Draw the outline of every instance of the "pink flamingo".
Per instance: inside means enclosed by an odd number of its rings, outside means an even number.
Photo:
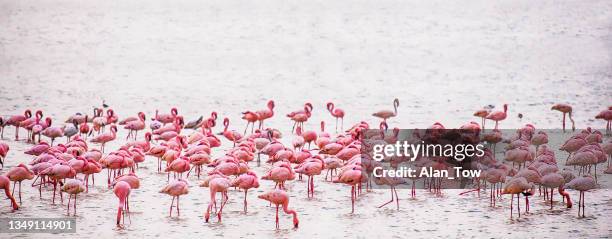
[[[190,165],[189,158],[184,156],[182,156],[170,162],[165,170],[165,172],[171,172],[171,171],[175,173],[174,175],[176,179],[176,175],[177,173],[179,178],[183,177],[182,176],[182,173],[186,172],[190,170]]]
[[[134,172],[129,172],[128,174],[124,174],[116,177],[113,182],[112,184],[113,188],[118,182],[124,182],[128,183],[131,189],[136,189],[140,188],[140,180],[136,175]],[[125,200],[125,208],[127,213],[131,212],[130,211],[129,202],[129,195],[128,195]]]
[[[30,180],[34,178],[34,174],[27,166],[22,163],[12,168],[4,175],[9,178],[9,180],[14,182],[13,185],[13,190],[12,194],[14,194],[15,186],[16,183],[19,183],[18,196],[19,194],[19,203],[22,204],[21,197],[21,182],[25,180]]]
[[[565,121],[566,115],[567,114],[569,114],[569,118],[572,123],[572,131],[575,131],[575,126],[574,121],[572,118],[572,106],[571,106],[567,104],[556,104],[551,107],[551,110],[555,110],[559,111],[563,113],[563,117],[562,122],[563,132],[565,132],[565,125],[566,119]]]
[[[33,127],[38,124],[43,117],[43,114],[41,110],[37,110],[34,116],[26,119],[19,123],[19,126],[26,129],[28,133],[27,142],[31,142]]]
[[[303,123],[307,121],[309,117],[310,118],[313,107],[311,103],[305,103],[303,110],[295,111],[285,115],[289,118],[293,121],[294,121],[294,124],[292,128],[292,134],[294,131],[296,126],[301,126],[303,129]]]
[[[145,128],[145,122],[146,118],[144,113],[139,111],[138,115],[138,119],[130,121],[125,124],[124,128],[129,130],[129,132],[126,138],[126,141],[133,133],[134,140],[136,140],[138,131],[144,130]]]
[[[493,129],[498,129],[498,122],[503,120],[506,119],[507,115],[508,105],[506,104],[503,105],[504,111],[498,111],[492,112],[485,118],[487,119],[495,121],[495,128]]]
[[[277,165],[276,165],[271,169],[270,169],[266,175],[262,176],[263,181],[264,180],[271,180],[275,182],[275,188],[285,189],[284,185],[287,180],[294,180],[295,178],[295,174],[289,163],[281,163]]]
[[[19,209],[19,205],[17,203],[10,190],[10,179],[5,176],[0,175],[0,189],[4,189],[4,192],[7,198],[11,201],[12,211],[18,210]]]
[[[162,123],[163,124],[171,123],[174,122],[175,118],[178,114],[178,110],[176,108],[172,108],[170,114],[159,114],[158,110],[156,110],[156,114],[154,119]]]
[[[399,101],[396,97],[393,102],[394,109],[393,111],[389,110],[381,110],[372,114],[374,116],[383,119],[383,120],[385,123],[387,119],[397,116],[397,109],[399,106]]]
[[[10,148],[9,148],[8,144],[5,143],[0,141],[0,165],[3,169],[4,165],[4,160],[6,157]]]
[[[74,204],[73,206],[74,210],[74,214],[72,215],[76,216],[77,195],[82,192],[85,191],[85,187],[83,183],[84,182],[79,179],[67,179],[62,188],[62,191],[68,193],[69,195],[69,200],[67,206],[67,214],[69,217],[70,213],[69,215],[70,202],[73,195],[74,195]]]
[[[244,189],[244,211],[246,214],[247,210],[247,194],[249,189],[254,188],[258,188],[259,184],[257,176],[254,172],[250,170],[246,172],[248,173],[242,174],[232,181],[230,186],[234,187],[238,187],[242,189]]]
[[[85,119],[85,121],[81,123],[80,124],[78,128],[79,130],[80,135],[87,137],[88,133],[90,132],[90,128],[87,120],[88,116],[86,114]]]
[[[210,176],[199,185],[202,187],[209,187],[210,193],[210,201],[204,216],[207,223],[210,217],[210,212],[212,209],[213,205],[216,205],[216,193],[220,192],[222,195],[221,206],[217,214],[217,216],[220,223],[222,219],[222,211],[228,199],[227,190],[231,184],[228,177],[220,173],[215,173],[208,175]]]
[[[171,216],[173,206],[174,208],[174,202],[176,198],[176,205],[177,215],[180,216],[180,212],[179,201],[181,195],[185,195],[188,194],[188,183],[186,180],[182,179],[178,179],[171,182],[159,191],[162,193],[167,194],[173,197],[172,202],[170,208],[170,218]]]
[[[334,103],[330,102],[328,102],[327,105],[327,109],[331,114],[332,116],[336,118],[336,134],[337,132],[338,117],[339,118],[341,119],[341,132],[343,129],[343,118],[345,114],[344,110],[343,110],[339,108],[335,108],[335,107]]]
[[[601,111],[600,113],[595,116],[595,119],[601,119],[607,121],[606,130],[606,134],[609,135],[612,133],[612,109],[608,109],[608,110]]]
[[[503,194],[512,194],[511,209],[511,217],[509,218],[512,218],[512,205],[514,201],[514,194],[517,194],[517,203],[518,215],[520,218],[520,194],[523,193],[528,190],[532,189],[533,185],[529,183],[528,182],[525,178],[521,177],[517,177],[510,180],[505,186],[503,190]]]
[[[246,111],[241,113],[243,114],[242,119],[246,120],[247,122],[246,128],[245,128],[244,132],[245,136],[249,125],[250,123],[252,126],[251,134],[254,130],[254,123],[257,121],[259,121],[259,116],[256,112],[250,111]]]
[[[56,164],[42,171],[41,171],[39,175],[43,176],[47,176],[49,178],[53,180],[54,188],[53,199],[52,203],[54,204],[55,197],[57,189],[57,184],[62,180],[68,178],[74,178],[76,175],[76,171],[64,162],[58,164]],[[60,197],[62,203],[63,201],[63,196],[60,190]]]
[[[51,138],[51,145],[53,145],[54,139],[59,137],[63,137],[64,135],[64,129],[61,127],[53,127],[51,126],[52,122],[50,118],[49,117],[48,123],[48,127],[44,129],[41,133],[43,135],[49,138]]]
[[[228,130],[229,124],[230,122],[228,118],[224,118],[223,125],[224,123],[224,131],[220,134],[223,135],[228,140],[233,142],[234,146],[237,144],[235,143],[241,139],[242,139],[243,135],[233,130]]]
[[[307,175],[308,177],[307,184],[308,198],[314,197],[314,176],[320,175],[322,170],[325,168],[325,164],[321,157],[322,156],[318,156],[306,160],[306,161],[299,165],[295,167],[295,172],[301,174]]]
[[[86,192],[88,192],[89,178],[90,175],[92,178],[92,185],[94,185],[95,181],[95,174],[101,172],[102,168],[101,164],[93,159],[85,159],[86,162],[83,168],[81,173],[84,174],[86,190]]]
[[[551,189],[550,198],[550,209],[553,210],[553,193],[555,188],[558,188],[563,187],[564,183],[564,178],[558,173],[549,173],[541,177],[541,180],[540,184],[546,188],[550,188]]]
[[[278,189],[273,190],[258,196],[258,198],[268,201],[271,203],[276,205],[276,229],[279,229],[279,218],[278,211],[279,213],[279,208],[282,204],[283,209],[286,214],[293,214],[293,222],[294,228],[298,228],[299,222],[296,211],[288,208],[289,198],[288,194],[285,191]]]
[[[261,110],[259,110],[256,112],[259,117],[258,122],[259,120],[259,129],[263,129],[264,122],[265,120],[273,117],[274,115],[274,110],[275,104],[273,100],[269,100],[267,104],[267,109]]]
[[[302,130],[301,126],[298,126],[296,130],[296,133],[297,135],[302,137],[304,141],[304,143],[308,143],[308,148],[310,151],[311,145],[312,143],[316,141],[317,137],[317,133],[316,132],[311,130],[302,132]]]
[[[362,172],[361,167],[357,166],[353,166],[345,170],[340,172],[340,174],[337,178],[332,181],[335,183],[343,183],[348,185],[351,186],[351,198],[352,208],[351,213],[354,213],[354,206],[356,198],[356,186],[362,182],[363,176]]]
[[[19,129],[21,126],[22,128],[21,123],[27,119],[31,119],[32,115],[31,111],[28,108],[24,113],[23,115],[14,115],[9,117],[6,122],[6,125],[10,125],[15,127],[15,132],[16,132],[15,136],[15,140],[19,140]]]
[[[589,190],[591,190],[597,187],[597,184],[593,178],[589,175],[584,175],[586,176],[576,178],[570,181],[569,183],[565,184],[565,187],[568,188],[580,191],[578,216],[580,217],[580,209],[582,209],[582,217],[585,217],[585,207],[584,203],[585,199],[584,193]]]
[[[120,227],[122,215],[123,215],[123,220],[125,224],[125,219],[124,208],[126,204],[127,197],[130,195],[131,189],[130,185],[126,182],[122,181],[118,181],[115,185],[113,189],[114,194],[118,197],[119,200],[119,204],[116,219],[116,225]]]
[[[482,129],[484,133],[485,129],[486,117],[488,116],[489,112],[490,111],[486,109],[482,109],[477,111],[472,115],[481,118]]]
[[[113,141],[116,137],[116,133],[117,129],[115,125],[112,125],[110,131],[111,132],[104,133],[97,136],[91,139],[90,142],[99,143],[101,143],[101,150],[104,154],[104,147],[107,142]]]

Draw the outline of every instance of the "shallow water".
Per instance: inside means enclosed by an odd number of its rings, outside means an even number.
[[[501,128],[512,128],[533,122],[537,128],[560,127],[561,114],[549,108],[554,102],[572,103],[577,127],[605,128],[605,122],[593,120],[595,114],[612,103],[610,25],[612,21],[612,3],[608,1],[556,1],[491,3],[487,1],[431,1],[427,3],[396,1],[358,1],[329,3],[325,1],[267,1],[255,3],[247,1],[88,1],[27,1],[0,1],[0,116],[16,114],[27,108],[42,109],[58,123],[75,112],[89,112],[104,99],[121,116],[134,115],[141,110],[151,117],[157,108],[164,112],[175,105],[188,120],[215,110],[231,119],[233,129],[244,130],[239,111],[263,108],[268,99],[276,100],[276,116],[267,124],[283,130],[285,142],[290,142],[290,121],[282,116],[309,101],[315,105],[313,117],[305,127],[317,127],[320,120],[328,121],[328,129],[333,129],[333,120],[324,109],[324,103],[331,100],[347,112],[345,127],[364,119],[375,124],[371,113],[380,109],[391,109],[393,97],[398,97],[401,103],[397,117],[390,120],[391,127],[410,128],[425,127],[438,120],[450,128],[474,119],[471,112],[485,105],[509,103],[509,118],[501,123]],[[104,185],[104,174],[98,175],[96,188],[79,197],[77,234],[60,236],[176,237],[198,235],[209,237],[396,237],[605,237],[612,234],[609,224],[612,208],[609,186],[587,193],[587,219],[577,219],[577,208],[566,210],[560,203],[552,213],[539,197],[532,198],[532,214],[513,221],[509,220],[508,197],[498,203],[499,207],[489,209],[487,194],[458,196],[458,190],[446,190],[442,199],[420,190],[416,200],[409,199],[408,191],[400,190],[401,207],[399,213],[391,206],[379,210],[375,206],[388,200],[388,190],[376,190],[359,197],[355,214],[350,214],[350,188],[315,179],[315,199],[306,200],[306,184],[299,181],[288,183],[292,206],[300,213],[300,229],[292,230],[290,216],[281,216],[281,230],[274,230],[274,209],[255,196],[273,186],[268,181],[249,194],[249,213],[242,214],[242,193],[232,190],[222,223],[204,223],[203,216],[208,200],[208,189],[197,187],[197,179],[191,178],[190,194],[181,199],[181,218],[167,216],[170,197],[156,192],[165,184],[165,176],[155,173],[155,159],[148,159],[138,173],[142,180],[142,188],[133,192],[131,221],[124,230],[115,229],[116,198]],[[56,217],[64,215],[65,207],[51,204],[48,190],[39,201],[37,191],[24,183],[24,207],[13,214],[2,200],[0,212],[11,217]],[[31,160],[21,152],[31,145],[12,141],[12,126],[5,135],[10,146],[7,168]],[[610,185],[611,175],[602,175],[602,185]],[[230,145],[225,142],[214,154],[219,155]],[[117,140],[106,149],[116,149],[124,140]],[[265,166],[254,170],[260,175],[265,171]],[[577,198],[577,192],[570,191],[572,198]]]

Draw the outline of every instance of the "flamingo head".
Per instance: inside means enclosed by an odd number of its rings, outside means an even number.
[[[178,112],[177,107],[176,109],[175,107],[171,109],[171,114],[174,116],[178,115]]]
[[[145,138],[147,142],[150,141],[151,141],[152,135],[150,132],[146,132],[148,133],[145,133]]]
[[[30,118],[32,115],[32,113],[30,109],[26,109],[24,113],[24,116],[26,116],[26,118]]]
[[[306,102],[304,106],[308,108],[309,108],[308,112],[312,111],[313,107],[313,106],[310,102]]]
[[[211,118],[215,120],[219,117],[218,116],[217,112],[213,111],[211,114]]]
[[[396,108],[399,107],[400,103],[399,105],[399,99],[397,98],[395,98],[393,102],[395,108],[396,106]]]
[[[48,116],[45,120],[45,122],[49,128],[52,124],[52,119],[49,117]]]
[[[504,104],[503,107],[504,108],[504,112],[507,112],[508,106],[508,104]]]
[[[146,120],[146,117],[144,113],[143,112],[139,112],[138,115],[141,120],[144,121]]]
[[[229,126],[229,121],[230,123],[229,118],[226,117],[225,119],[224,117],[223,124],[226,128],[227,127]]]
[[[107,112],[107,116],[110,117],[114,116],[114,111],[112,109],[108,109]]]
[[[37,110],[36,113],[36,117],[38,118],[42,118],[43,116],[43,112],[41,110]]]
[[[275,106],[275,104],[274,100],[269,100],[267,104],[267,107],[271,110],[273,110]]]
[[[116,125],[112,125],[110,128],[112,132],[116,133],[117,132],[117,128]]]
[[[327,106],[328,111],[332,112],[334,108],[334,104],[332,102],[328,102],[326,106]]]

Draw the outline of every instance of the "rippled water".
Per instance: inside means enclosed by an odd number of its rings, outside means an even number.
[[[0,1],[0,116],[21,113],[24,108],[42,109],[58,122],[74,112],[88,112],[104,98],[121,117],[143,111],[150,117],[157,108],[164,111],[175,105],[187,119],[217,111],[233,120],[231,128],[242,130],[244,126],[238,113],[247,109],[262,109],[268,99],[276,99],[276,115],[268,124],[283,130],[286,142],[290,141],[290,123],[282,114],[297,109],[307,100],[316,105],[312,120],[305,127],[317,127],[319,120],[334,121],[324,109],[324,103],[331,100],[346,111],[345,127],[364,119],[374,124],[371,112],[390,108],[394,96],[400,99],[399,115],[389,123],[402,128],[426,127],[436,120],[452,128],[473,119],[471,113],[484,105],[509,103],[509,116],[500,126],[511,129],[530,122],[541,128],[559,127],[561,114],[549,110],[554,102],[572,103],[578,128],[592,127],[605,128],[605,122],[592,120],[595,114],[612,103],[610,26],[612,22],[612,3],[608,1],[530,1],[495,3],[484,1],[430,1],[426,3],[397,1],[308,1],[152,1]],[[165,184],[165,176],[155,173],[155,159],[148,159],[138,173],[142,180],[142,188],[133,192],[131,223],[123,230],[115,229],[116,197],[105,187],[103,175],[98,176],[98,187],[79,197],[77,235],[58,235],[67,237],[78,236],[180,237],[184,236],[227,237],[432,237],[605,237],[612,234],[609,224],[612,208],[610,188],[606,187],[587,193],[587,219],[577,219],[577,208],[569,210],[559,205],[552,213],[540,198],[533,198],[532,214],[513,221],[509,220],[508,197],[495,208],[488,207],[488,195],[458,196],[459,191],[447,190],[441,198],[419,190],[416,201],[409,199],[409,192],[400,189],[401,209],[374,207],[388,199],[388,190],[377,190],[359,197],[355,214],[350,214],[350,188],[316,179],[315,199],[306,199],[306,184],[299,181],[288,183],[292,206],[300,213],[300,229],[292,230],[289,216],[281,216],[281,230],[274,230],[274,209],[254,196],[272,187],[268,181],[249,194],[249,213],[242,213],[242,193],[232,190],[222,223],[204,223],[203,216],[208,200],[208,189],[197,187],[197,179],[191,178],[190,194],[181,199],[181,218],[167,216],[170,197],[156,192]],[[51,204],[48,190],[39,201],[36,189],[25,186],[23,208],[11,214],[5,199],[0,206],[2,217],[55,217],[64,215],[65,207]],[[30,145],[7,140],[11,148],[6,168],[31,159],[22,153]],[[602,175],[602,185],[610,185],[611,175]],[[125,141],[119,140],[106,147],[112,150]],[[213,154],[218,155],[230,145],[226,143]],[[13,130],[9,128],[5,136],[11,140]],[[261,175],[267,168],[262,167],[254,170]]]

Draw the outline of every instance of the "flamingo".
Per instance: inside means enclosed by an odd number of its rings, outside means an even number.
[[[472,115],[481,118],[482,129],[484,133],[485,129],[486,117],[488,116],[489,112],[490,111],[486,109],[482,109],[477,111]]]
[[[6,157],[10,148],[9,148],[8,144],[5,143],[0,141],[0,165],[3,169],[4,167],[4,160]]]
[[[499,121],[503,121],[507,116],[508,105],[506,104],[503,105],[504,111],[498,111],[492,112],[485,118],[487,119],[495,121],[495,128],[493,129],[498,129],[498,125]]]
[[[354,213],[354,206],[356,198],[356,189],[357,184],[361,184],[361,183],[363,179],[363,174],[360,166],[351,166],[345,170],[341,171],[338,177],[332,181],[335,183],[343,183],[348,185],[351,186],[351,198],[352,208],[351,213]]]
[[[511,209],[511,217],[509,218],[512,218],[512,205],[514,201],[514,194],[517,194],[517,203],[518,215],[520,218],[520,200],[519,198],[521,193],[523,193],[528,190],[529,190],[534,186],[528,182],[525,178],[521,177],[516,177],[518,178],[512,178],[505,186],[503,190],[503,194],[512,194]]]
[[[74,122],[64,125],[62,129],[64,134],[62,135],[65,136],[67,138],[67,142],[71,140],[69,139],[73,136],[78,134],[79,132],[78,126],[78,122],[75,120],[72,121]]]
[[[188,194],[188,183],[186,180],[182,179],[178,179],[171,182],[159,191],[161,193],[167,194],[173,197],[172,202],[170,208],[170,217],[172,217],[172,209],[174,206],[174,202],[176,198],[176,205],[177,215],[180,216],[180,212],[179,201],[181,195],[185,195]]]
[[[163,124],[171,123],[174,122],[175,118],[178,114],[178,110],[176,108],[172,108],[170,114],[159,114],[158,110],[156,110],[156,113],[154,118],[155,120],[160,122]]]
[[[325,168],[325,164],[321,157],[314,157],[307,160],[301,164],[295,167],[295,173],[303,174],[308,176],[307,187],[308,198],[314,197],[314,176],[321,174],[321,171]]]
[[[252,126],[251,134],[254,130],[254,125],[256,121],[259,121],[259,116],[256,112],[250,111],[246,111],[241,113],[243,114],[242,119],[246,120],[247,122],[246,128],[245,128],[244,132],[245,136],[249,125],[250,123]]]
[[[215,173],[208,175],[210,176],[199,185],[202,187],[209,187],[210,193],[210,201],[204,216],[207,223],[210,217],[210,212],[212,208],[216,203],[216,193],[220,192],[222,194],[221,205],[220,209],[217,213],[218,221],[221,222],[222,218],[222,211],[228,199],[227,190],[231,184],[228,177],[220,173]]]
[[[22,204],[21,197],[21,182],[25,180],[30,180],[34,178],[34,173],[25,165],[21,163],[15,167],[12,168],[4,175],[9,178],[10,181],[13,181],[13,190],[12,194],[14,194],[15,186],[16,183],[19,183],[18,195],[19,197],[19,204]]]
[[[269,100],[267,104],[267,109],[261,110],[256,111],[256,112],[259,117],[258,119],[259,123],[259,129],[263,129],[264,122],[265,120],[273,117],[274,115],[274,111],[275,103],[273,100]]]
[[[611,109],[609,109],[602,111],[594,117],[596,118],[594,119],[601,119],[607,121],[606,128],[606,134],[609,135],[612,133],[612,106]]]
[[[57,185],[60,181],[61,180],[63,180],[67,178],[74,178],[76,175],[76,171],[65,162],[61,162],[45,169],[38,174],[42,176],[46,176],[49,178],[53,180],[54,190],[52,203],[54,204],[55,197],[56,193]],[[62,203],[63,201],[63,196],[60,190],[60,197]]]
[[[23,115],[14,115],[9,117],[6,122],[6,125],[10,125],[15,127],[15,139],[16,141],[19,140],[19,129],[21,126],[22,128],[21,123],[27,119],[31,119],[32,115],[31,110],[27,109],[24,113]]]
[[[585,192],[593,189],[597,187],[597,184],[593,178],[594,177],[592,177],[588,175],[584,175],[586,176],[579,177],[572,180],[568,183],[564,185],[566,186],[564,187],[577,190],[580,191],[578,216],[585,217],[585,207],[584,203],[585,199]],[[581,210],[582,208],[582,215],[580,215]]]
[[[275,188],[285,189],[284,185],[287,180],[294,180],[295,178],[295,174],[289,163],[285,162],[281,162],[280,164],[275,165],[270,169],[266,175],[262,176],[263,181],[264,180],[271,180],[275,182]]]
[[[285,213],[293,215],[293,222],[294,228],[298,228],[299,222],[297,215],[297,212],[293,210],[288,208],[289,198],[288,194],[285,191],[278,189],[273,190],[258,196],[258,198],[268,201],[271,203],[276,205],[276,229],[279,229],[279,216],[278,214],[279,210],[279,206],[283,205],[282,206]]]
[[[294,121],[294,124],[292,129],[292,133],[293,133],[296,126],[302,126],[303,129],[303,123],[307,121],[311,114],[313,107],[311,103],[308,102],[304,104],[304,106],[303,110],[294,111],[286,115],[289,118],[293,121]]]
[[[129,195],[130,195],[131,189],[130,185],[126,182],[122,181],[118,181],[113,188],[113,191],[119,200],[119,204],[116,219],[116,225],[120,228],[122,215],[123,215],[123,220],[125,224],[125,215],[123,211],[127,201],[126,200]]]
[[[541,177],[541,180],[540,184],[546,188],[550,188],[551,189],[550,200],[550,209],[553,210],[553,192],[555,188],[559,188],[563,187],[564,183],[565,183],[564,178],[561,174],[557,173],[549,173]]]
[[[258,178],[256,174],[252,171],[247,171],[247,173],[243,174],[242,174],[232,181],[230,186],[234,187],[238,187],[242,189],[244,189],[244,211],[246,214],[247,210],[247,194],[249,189],[254,188],[258,188],[259,186]]]
[[[140,180],[136,175],[134,172],[129,172],[128,174],[124,174],[116,177],[113,182],[111,186],[113,187],[119,182],[124,182],[128,183],[131,189],[136,189],[140,188]],[[128,195],[125,200],[125,205],[126,213],[130,213],[129,200],[129,196],[131,195]]]
[[[85,187],[83,183],[84,182],[79,179],[67,179],[62,188],[62,191],[68,193],[69,195],[69,200],[67,206],[67,214],[69,217],[70,202],[73,195],[74,195],[74,214],[72,215],[76,216],[77,195],[82,192],[85,191]]]
[[[19,209],[19,205],[17,203],[10,190],[10,181],[8,177],[0,175],[0,189],[4,189],[4,192],[6,196],[11,202],[12,211],[18,210]]]
[[[90,142],[99,143],[101,143],[101,151],[104,152],[105,144],[108,142],[115,140],[116,136],[116,133],[117,129],[115,125],[112,125],[110,130],[111,132],[104,133],[97,136],[90,140]]]
[[[339,108],[335,108],[335,107],[334,103],[330,102],[328,102],[327,105],[327,109],[331,114],[332,116],[336,118],[336,134],[337,132],[338,117],[339,118],[341,119],[341,132],[343,129],[343,119],[345,114],[344,110],[343,110]]]
[[[241,139],[242,139],[243,135],[238,132],[237,132],[234,130],[228,130],[229,124],[230,122],[228,118],[224,118],[223,124],[224,126],[224,131],[221,133],[220,134],[224,136],[228,140],[233,142],[234,146],[237,144],[235,143]]]
[[[80,135],[84,135],[84,137],[88,137],[87,136],[90,131],[90,128],[87,119],[88,116],[86,114],[85,119],[82,123],[81,122],[78,128],[79,128],[79,131]]]
[[[571,106],[567,104],[563,104],[559,103],[561,104],[556,104],[551,107],[551,110],[555,110],[559,111],[563,113],[563,117],[562,122],[563,132],[565,132],[565,125],[566,119],[565,121],[566,115],[567,114],[569,114],[569,118],[572,123],[572,131],[575,131],[575,126],[574,121],[572,118],[572,106]]]
[[[388,110],[381,110],[372,114],[374,116],[383,119],[383,120],[385,123],[387,119],[397,116],[397,109],[399,106],[399,101],[396,97],[393,102],[394,111]]]
[[[127,122],[124,127],[124,128],[129,130],[129,132],[126,138],[126,141],[133,133],[134,140],[136,140],[138,131],[144,130],[145,128],[145,122],[146,118],[144,113],[139,111],[138,115],[138,119],[131,121]]]
[[[51,145],[53,145],[54,139],[59,137],[63,137],[64,135],[64,128],[60,127],[51,127],[52,121],[49,117],[47,124],[48,122],[48,127],[44,129],[41,133],[43,135],[49,138],[51,138]]]

